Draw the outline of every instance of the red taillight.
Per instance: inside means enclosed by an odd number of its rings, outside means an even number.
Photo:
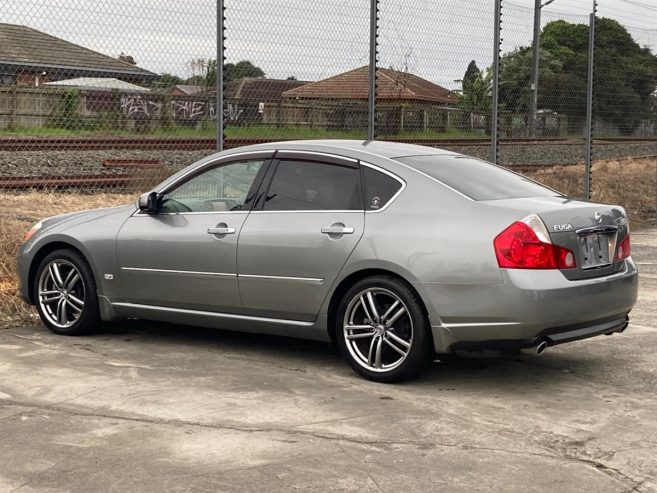
[[[494,246],[498,264],[502,268],[527,269],[569,269],[577,267],[574,255],[571,251],[540,239],[532,228],[524,222],[519,221],[514,223],[497,236],[494,241]]]
[[[617,249],[616,256],[616,260],[619,261],[629,257],[631,253],[630,234],[628,233],[624,240],[620,244]]]

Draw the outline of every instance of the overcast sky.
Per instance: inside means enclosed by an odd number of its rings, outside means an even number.
[[[0,0],[0,22],[24,24],[113,56],[123,52],[132,55],[141,67],[158,73],[169,72],[185,77],[191,75],[189,61],[194,58],[214,58],[216,50],[216,3],[209,0]],[[233,62],[247,58],[262,67],[269,78],[282,78],[293,75],[302,80],[315,80],[368,64],[369,0],[225,0],[227,11],[227,58]],[[469,61],[475,59],[480,67],[489,66],[493,55],[493,0],[381,0],[380,66],[403,68],[452,89],[457,88]],[[599,0],[599,15],[616,19],[628,28],[636,40],[657,52],[657,0]],[[531,43],[534,0],[505,0],[503,11],[503,52]],[[592,0],[556,0],[543,9],[542,24],[559,19],[587,24]]]

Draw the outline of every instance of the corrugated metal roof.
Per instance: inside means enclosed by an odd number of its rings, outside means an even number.
[[[148,92],[148,89],[137,85],[126,82],[113,78],[104,78],[83,77],[79,78],[69,79],[45,83],[44,85],[59,87],[74,87],[82,89],[95,90],[116,90],[134,92]]]

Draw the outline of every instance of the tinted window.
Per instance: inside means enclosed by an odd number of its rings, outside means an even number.
[[[369,210],[375,210],[383,208],[398,191],[402,185],[398,180],[388,175],[368,167],[363,167],[366,196],[366,208]]]
[[[244,208],[248,193],[262,165],[262,160],[254,160],[228,164],[210,169],[197,175],[163,196],[160,211],[165,212],[208,212],[235,211]]]
[[[314,162],[300,161],[280,161],[265,199],[264,210],[355,210],[362,209],[359,176],[359,170],[355,168]]]
[[[434,178],[467,196],[475,200],[491,200],[513,198],[541,196],[558,196],[558,193],[531,180],[484,161],[473,158],[442,155],[438,156],[427,156],[398,157],[397,160],[414,168]]]

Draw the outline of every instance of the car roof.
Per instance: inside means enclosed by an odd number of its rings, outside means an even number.
[[[394,159],[407,156],[424,155],[447,155],[458,156],[458,153],[436,148],[412,144],[374,140],[325,139],[319,140],[301,140],[274,142],[253,145],[237,148],[242,152],[251,150],[288,149],[314,151],[331,151],[343,155],[357,157],[355,154],[364,152],[390,159]]]

